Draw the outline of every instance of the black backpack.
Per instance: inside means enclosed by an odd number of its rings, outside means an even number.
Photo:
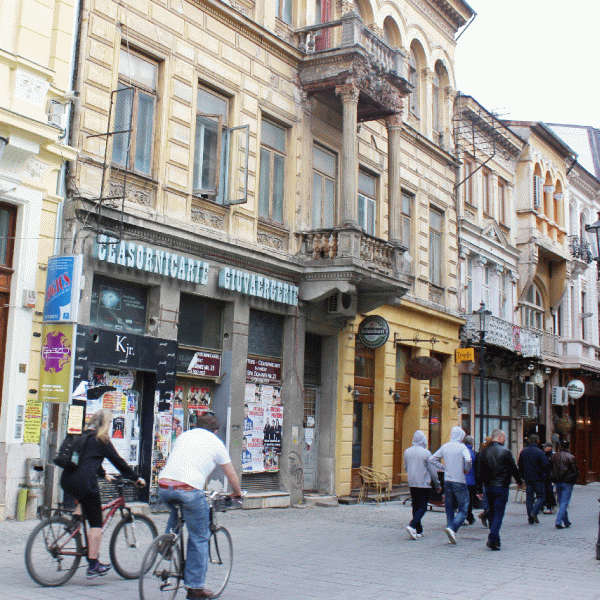
[[[77,469],[85,444],[89,438],[95,432],[88,432],[81,434],[68,434],[63,441],[53,460],[54,464],[62,468],[67,472],[72,472]]]

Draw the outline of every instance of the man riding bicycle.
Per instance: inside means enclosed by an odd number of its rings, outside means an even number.
[[[213,413],[207,413],[198,417],[197,424],[198,428],[186,431],[177,437],[166,464],[159,474],[159,499],[172,507],[166,531],[171,532],[177,523],[177,512],[173,504],[180,503],[188,531],[187,557],[185,565],[184,581],[187,588],[187,598],[193,600],[211,598],[211,591],[204,588],[208,562],[209,523],[209,508],[204,492],[205,481],[218,464],[233,487],[233,497],[240,498],[242,494],[238,477],[234,469],[228,452],[223,443],[215,434],[219,428],[219,421]]]

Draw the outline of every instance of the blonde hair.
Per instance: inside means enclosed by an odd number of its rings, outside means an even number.
[[[88,425],[90,429],[94,429],[96,432],[96,438],[107,444],[110,438],[109,431],[113,416],[111,411],[107,409],[102,409],[94,414],[91,418]]]

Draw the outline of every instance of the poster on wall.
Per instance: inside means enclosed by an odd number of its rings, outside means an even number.
[[[42,403],[34,398],[28,398],[26,402],[24,418],[23,443],[39,443],[41,434],[42,414]]]
[[[189,429],[193,429],[197,427],[197,421],[199,416],[210,410],[211,402],[210,390],[208,387],[192,386],[189,389],[187,402],[188,410],[188,419]]]
[[[54,324],[43,324],[42,337],[39,397],[41,402],[68,402],[71,383],[72,362],[74,342],[74,325],[58,323]]]

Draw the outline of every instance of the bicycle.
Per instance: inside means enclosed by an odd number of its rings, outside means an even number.
[[[25,552],[25,560],[28,573],[35,582],[44,587],[55,587],[64,584],[75,574],[82,557],[87,556],[88,547],[87,526],[85,519],[74,518],[73,511],[60,506],[53,509],[38,507],[38,517],[42,520],[32,531],[27,542]],[[125,579],[134,579],[139,577],[142,561],[146,548],[157,535],[157,529],[152,519],[145,515],[132,512],[126,504],[123,492],[125,485],[133,483],[118,477],[114,480],[119,497],[102,506],[103,512],[108,511],[103,521],[102,528],[104,532],[118,510],[121,514],[121,519],[115,527],[110,539],[109,552],[111,562],[118,574]]]
[[[143,560],[139,581],[140,600],[154,600],[158,598],[172,600],[183,585],[185,565],[185,548],[183,530],[184,520],[180,503],[176,504],[177,514],[176,524],[173,532],[160,535],[150,545]],[[214,491],[206,497],[209,505],[209,528],[210,532],[208,554],[208,566],[204,588],[212,590],[212,598],[219,597],[227,585],[231,573],[233,558],[233,546],[230,533],[226,528],[218,525],[215,512],[224,512],[232,506],[232,498],[228,495]]]

